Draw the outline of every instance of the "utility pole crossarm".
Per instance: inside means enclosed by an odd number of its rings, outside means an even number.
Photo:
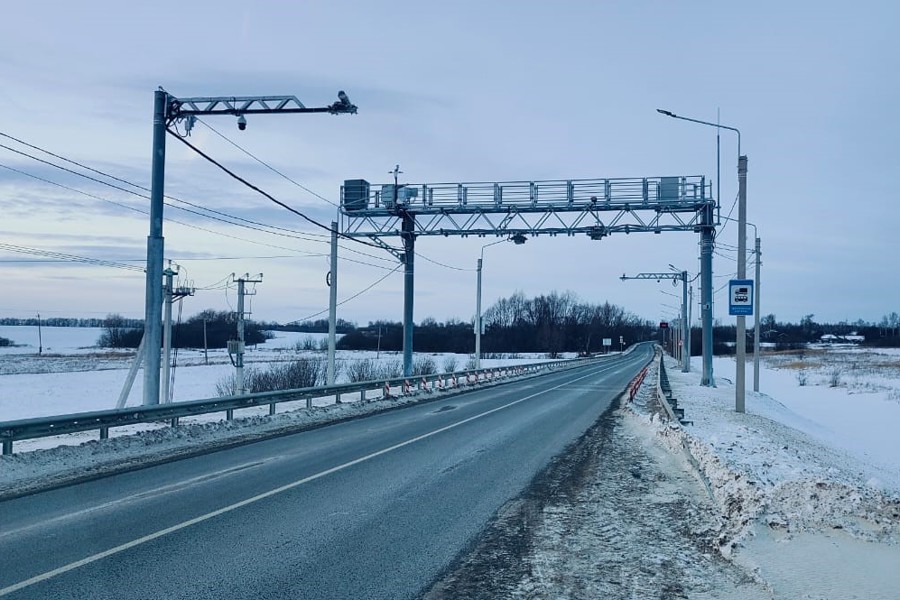
[[[623,280],[660,280],[664,279],[679,280],[683,280],[683,274],[679,272],[678,273],[672,272],[663,272],[661,273],[642,273],[632,276],[627,276],[624,274],[619,278]]]
[[[200,97],[178,98],[168,95],[167,118],[169,123],[191,116],[263,114],[280,113],[312,113],[357,114],[357,107],[351,103],[345,92],[340,91],[336,103],[322,107],[307,107],[294,95],[276,96],[254,96]]]

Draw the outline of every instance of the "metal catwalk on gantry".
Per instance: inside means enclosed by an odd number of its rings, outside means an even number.
[[[345,235],[367,237],[400,236],[403,232],[402,222],[406,215],[415,215],[415,235],[557,235],[585,234],[596,240],[614,233],[678,231],[700,231],[703,209],[713,203],[708,184],[702,176],[674,177],[585,179],[529,181],[370,185],[363,180],[348,180],[341,190],[342,231]]]

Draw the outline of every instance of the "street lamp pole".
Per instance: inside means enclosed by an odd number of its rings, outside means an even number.
[[[659,113],[673,118],[713,127],[734,131],[737,135],[738,165],[738,181],[739,185],[738,202],[738,279],[746,278],[746,193],[747,157],[741,154],[741,135],[740,130],[734,127],[724,125],[681,116],[665,110],[657,109]],[[745,413],[746,323],[746,316],[737,316],[736,347],[737,352],[735,406],[736,412]],[[704,289],[704,306],[708,300],[711,304],[712,299],[705,294],[712,291]],[[704,347],[704,368],[706,367],[707,351]]]
[[[482,246],[480,257],[477,261],[476,312],[475,323],[475,361],[476,369],[481,369],[481,338],[483,326],[482,319],[482,276],[483,256],[485,248],[510,240],[508,238],[495,241]]]

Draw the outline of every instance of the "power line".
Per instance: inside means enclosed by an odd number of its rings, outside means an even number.
[[[196,120],[201,123],[227,142],[245,154],[270,170],[293,184],[301,189],[318,198],[338,208],[338,204],[304,186],[259,158],[229,138],[201,119]]]
[[[277,199],[273,196],[235,173],[189,142],[175,131],[168,129],[167,130],[171,135],[193,150],[209,162],[236,180],[267,198],[274,203],[300,217],[313,225],[331,233],[331,227],[325,225],[313,219],[300,211]],[[349,236],[338,231],[337,235],[346,239],[362,245],[378,249],[384,249],[377,245],[363,241],[355,237]],[[425,260],[447,268],[465,271],[469,271],[472,269],[464,269],[447,265],[434,260],[420,254],[419,256]]]
[[[198,210],[192,210],[166,202],[170,207],[202,217],[264,233],[318,243],[330,243],[326,240],[312,239],[306,236],[324,236],[325,234],[307,233],[263,223],[206,207],[166,194],[164,198],[189,206]],[[1,136],[83,169],[146,192],[152,192],[149,188],[110,174],[35,145],[0,131]],[[269,199],[330,233],[330,228],[313,220],[285,204],[238,176],[175,133],[173,135],[192,149],[230,175]],[[73,170],[0,143],[3,148],[41,163],[89,180],[144,199],[149,199],[149,196],[127,189]],[[146,211],[78,190],[5,165],[0,165],[23,175],[96,199],[143,214],[148,214]],[[205,126],[252,158],[307,192],[335,206],[336,204],[299,183],[269,165],[204,122]],[[170,219],[173,222],[207,232],[251,243],[267,244],[244,239]],[[342,245],[341,249],[374,259],[391,262],[389,258],[367,253]],[[419,253],[420,258],[445,268],[462,271],[472,270],[444,264]],[[338,232],[341,237],[363,245],[379,249],[384,248]],[[351,261],[361,264],[369,264],[359,261]],[[228,219],[241,221],[237,223]]]
[[[300,217],[304,220],[315,226],[331,233],[331,228],[313,219],[300,211],[281,201],[276,198],[232,171],[170,129],[166,129],[171,135],[190,148],[209,162],[214,165],[234,179],[267,198],[272,202],[279,206]],[[375,248],[380,248],[377,245],[365,242],[354,237],[338,232],[338,235],[359,244]]]
[[[118,262],[75,255],[11,244],[0,242],[0,250],[5,250],[20,253],[57,259],[68,262],[73,262],[110,267],[139,272],[143,273],[145,269],[137,266]]]
[[[50,185],[144,215],[149,215],[148,211],[102,197],[16,168],[0,162],[0,167]],[[168,221],[196,230],[248,243],[294,252],[299,255],[320,256],[328,256],[324,254],[312,254],[294,249],[253,240],[213,230],[178,220],[169,218]],[[263,233],[275,234],[268,231],[234,223],[169,204],[173,208],[229,224],[259,231]],[[393,262],[386,258],[342,246],[345,250],[378,260]],[[283,236],[315,243],[329,243],[324,240],[318,240],[300,236]],[[345,258],[347,261],[384,269],[385,267],[361,261]],[[55,167],[59,166],[40,159],[35,159]],[[68,171],[80,176],[77,172]],[[138,194],[142,199],[147,197]]]
[[[402,264],[399,264],[392,270],[379,279],[355,294],[337,303],[336,306],[340,306],[354,299],[367,292],[379,284],[392,274],[398,271]],[[300,319],[294,320],[286,324],[300,323],[321,315],[327,313],[330,309],[326,308],[326,309]]]

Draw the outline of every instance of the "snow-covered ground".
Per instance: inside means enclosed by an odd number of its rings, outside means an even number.
[[[669,425],[650,412],[637,410],[640,419],[654,431],[658,440],[675,452],[687,451],[723,514],[719,550],[765,584],[774,598],[897,598],[900,584],[900,480],[900,443],[895,432],[900,424],[900,372],[897,351],[872,352],[849,347],[767,356],[760,374],[760,393],[746,392],[746,414],[735,413],[735,359],[721,358],[714,361],[716,388],[700,387],[698,372],[683,374],[670,358],[666,364],[674,395],[692,423],[684,427]],[[747,381],[752,388],[752,364],[748,362]]]

